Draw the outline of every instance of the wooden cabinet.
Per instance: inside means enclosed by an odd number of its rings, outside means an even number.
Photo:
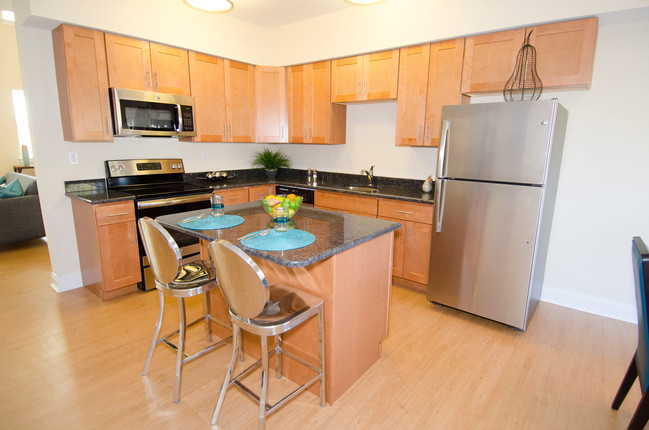
[[[345,105],[332,104],[330,99],[331,65],[329,61],[292,66],[287,69],[287,85],[288,105],[289,143],[345,144],[346,126],[346,109]]]
[[[273,194],[274,196],[276,187],[275,184],[268,184],[266,185],[262,185],[252,186],[248,188],[248,198],[250,202],[255,201],[261,200],[267,196]]]
[[[253,66],[208,55],[190,51],[188,55],[191,80],[191,90],[195,105],[195,120],[197,135],[192,138],[182,139],[203,142],[254,142],[255,131],[254,104],[254,77]]]
[[[64,138],[67,141],[112,141],[113,137],[111,124],[106,59],[104,44],[104,34],[98,31],[61,24],[52,33],[61,118]]]
[[[466,38],[466,44],[462,85],[462,93],[501,92],[514,69],[517,54],[524,43],[525,36],[531,31],[530,43],[535,47],[537,54],[537,71],[545,89],[573,88],[582,87],[589,88],[591,84],[597,31],[597,18],[582,19],[487,34]]]
[[[260,66],[254,66],[255,80],[255,88],[254,92],[255,96],[255,106],[256,142],[278,143],[288,142],[288,119],[286,85],[286,67]]]
[[[106,33],[106,52],[108,64],[108,71],[110,87],[124,88],[153,91],[187,96],[191,95],[189,74],[188,55],[186,50],[118,35]]]
[[[375,217],[377,216],[377,199],[373,197],[368,197],[349,194],[325,191],[315,191],[314,196],[314,208],[334,210],[360,215]]]
[[[108,299],[135,291],[141,278],[136,222],[133,201],[92,205],[72,198],[72,204],[82,277],[84,286],[103,299]]]
[[[248,187],[243,187],[241,188],[225,189],[215,190],[216,194],[223,196],[224,200],[224,205],[226,206],[239,203],[244,203],[249,201],[249,191]]]
[[[254,68],[252,65],[225,59],[224,64],[225,96],[226,102],[226,117],[229,134],[226,141],[231,142],[255,142],[255,125]]]
[[[222,58],[190,51],[188,55],[191,81],[191,93],[195,100],[194,118],[197,135],[192,138],[181,139],[200,142],[227,142],[226,130],[227,126],[225,96],[225,84],[223,62]]]
[[[331,102],[347,102],[390,99],[397,98],[397,83],[399,60],[399,49],[392,50],[339,59],[332,60],[331,95]]]
[[[459,104],[461,100],[461,82],[464,47],[464,39],[456,39],[429,44],[407,47],[400,50],[399,88],[397,102],[397,119],[396,144],[400,146],[438,146],[441,128],[441,112],[443,105]]]
[[[393,270],[393,275],[411,282],[401,282],[420,290],[425,291],[428,280],[433,211],[433,205],[414,203],[388,199],[378,199],[378,212],[379,218],[400,222],[401,228],[395,235]]]

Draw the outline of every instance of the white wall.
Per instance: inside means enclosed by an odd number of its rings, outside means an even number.
[[[104,177],[103,160],[117,158],[176,156],[184,158],[188,171],[245,168],[258,144],[189,144],[167,139],[116,139],[116,143],[75,143],[62,141],[50,32],[58,20],[121,33],[259,64],[289,64],[310,61],[558,19],[601,14],[593,90],[553,94],[570,110],[570,115],[547,270],[544,299],[627,320],[635,319],[633,289],[629,260],[629,244],[632,235],[649,236],[645,185],[648,173],[641,163],[649,158],[649,147],[642,140],[646,111],[643,101],[649,93],[648,81],[641,75],[648,65],[649,8],[621,13],[604,13],[612,10],[646,6],[646,1],[561,2],[554,0],[542,8],[516,8],[520,2],[488,2],[488,7],[476,1],[471,8],[451,4],[437,5],[424,0],[401,0],[402,9],[390,10],[396,2],[380,3],[381,13],[366,9],[371,19],[359,20],[360,7],[269,31],[220,16],[217,26],[205,22],[206,18],[187,14],[171,0],[163,0],[168,9],[154,8],[144,23],[111,12],[151,3],[114,0],[107,6],[88,7],[80,0],[16,0],[18,40],[23,81],[29,104],[41,196],[53,268],[59,290],[81,286],[70,202],[63,194],[63,181]],[[281,145],[294,159],[295,167],[354,173],[375,164],[377,175],[423,179],[433,172],[436,149],[394,147],[396,103],[348,106],[347,144],[343,146]],[[177,16],[172,27],[165,25],[164,10]],[[68,152],[78,152],[79,165],[69,165]],[[476,102],[492,101],[483,97]]]

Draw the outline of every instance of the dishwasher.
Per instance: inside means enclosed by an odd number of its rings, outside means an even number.
[[[314,190],[310,188],[296,186],[278,185],[276,187],[276,194],[286,195],[291,194],[302,197],[302,205],[305,206],[313,207],[314,201]]]

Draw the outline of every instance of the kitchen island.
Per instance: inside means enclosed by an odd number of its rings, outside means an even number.
[[[293,219],[294,227],[312,233],[316,238],[314,243],[302,248],[284,251],[260,251],[243,246],[237,238],[272,226],[272,220],[263,210],[259,202],[226,206],[226,214],[238,215],[244,218],[243,224],[228,229],[216,230],[193,230],[182,227],[177,223],[188,217],[201,214],[204,210],[161,216],[156,219],[165,227],[193,235],[201,239],[203,256],[207,259],[206,244],[214,239],[225,239],[240,247],[251,256],[264,272],[270,283],[280,282],[323,298],[325,315],[326,386],[328,403],[332,404],[380,358],[382,341],[387,338],[392,268],[394,231],[400,226],[395,222],[310,208],[302,207]],[[317,363],[317,327],[315,319],[284,336],[284,348],[312,363]],[[288,358],[283,363],[283,373],[297,383],[302,383],[312,375]],[[215,316],[227,320],[228,312],[220,291],[212,291],[212,311]],[[257,358],[260,354],[259,341],[253,337],[244,337],[244,346],[247,353]],[[312,388],[315,393],[319,388],[316,383]],[[215,331],[219,334],[219,327],[215,325]]]

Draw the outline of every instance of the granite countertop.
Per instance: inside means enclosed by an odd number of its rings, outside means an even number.
[[[180,221],[189,217],[202,214],[210,209],[199,210],[176,214],[166,215],[155,218],[166,228],[173,229],[209,241],[220,239],[228,240],[238,246],[247,253],[286,267],[304,267],[337,254],[382,235],[398,229],[400,224],[396,222],[305,207],[301,207],[299,211],[292,220],[296,228],[312,233],[316,239],[314,243],[302,248],[285,251],[259,251],[242,245],[238,238],[250,233],[272,227],[272,219],[265,212],[258,201],[226,206],[226,214],[238,215],[244,218],[244,223],[235,227],[218,230],[191,230],[178,225]]]
[[[366,176],[326,172],[318,172],[318,181],[316,185],[308,184],[306,171],[297,169],[280,169],[276,178],[266,178],[260,169],[248,169],[231,172],[232,176],[226,180],[214,181],[206,178],[206,172],[192,173],[185,174],[185,181],[198,186],[207,187],[217,190],[272,184],[303,187],[315,190],[331,191],[364,196],[394,199],[429,204],[433,204],[433,193],[422,193],[421,186],[423,181],[385,177],[375,177],[375,183],[379,192],[369,193],[349,190],[344,187],[351,185],[366,187],[368,182]],[[107,190],[104,178],[93,180],[69,181],[65,183],[66,196],[84,201],[93,204],[106,203],[129,200],[134,200],[134,196],[122,192]]]

